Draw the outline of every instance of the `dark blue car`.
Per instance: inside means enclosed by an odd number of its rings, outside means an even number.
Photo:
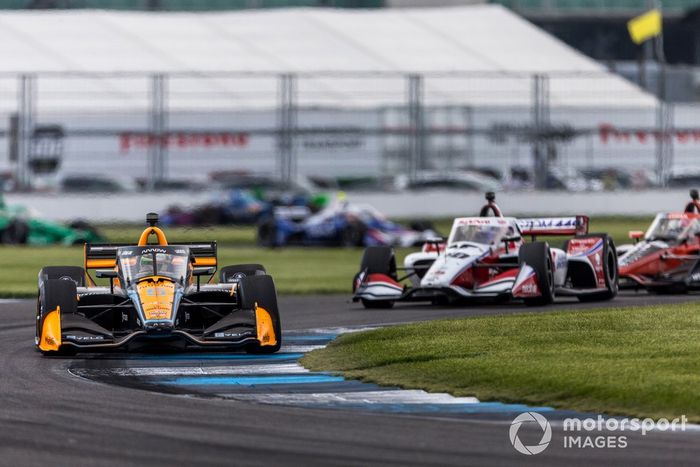
[[[334,203],[330,206],[314,214],[306,208],[277,208],[272,215],[261,222],[258,227],[258,241],[260,245],[270,247],[288,245],[322,245],[352,247],[389,245],[394,246],[410,246],[419,245],[438,234],[426,223],[408,228],[387,219],[372,206],[351,204],[343,201]]]

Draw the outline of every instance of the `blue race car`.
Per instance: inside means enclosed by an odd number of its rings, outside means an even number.
[[[389,220],[371,206],[352,204],[345,201],[337,202],[314,214],[308,209],[304,207],[276,208],[272,215],[260,222],[258,226],[258,243],[262,246],[271,247],[289,245],[318,245],[352,247],[369,246],[411,246],[422,245],[425,241],[438,235],[430,224],[425,222],[415,223],[409,228]]]
[[[239,190],[231,190],[225,193],[220,193],[211,202],[189,209],[184,209],[177,206],[170,207],[162,219],[162,224],[166,226],[218,225],[234,224],[246,225],[255,224],[262,218],[270,215],[272,211],[272,204],[256,199],[249,191]]]

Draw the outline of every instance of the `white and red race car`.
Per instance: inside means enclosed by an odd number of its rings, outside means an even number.
[[[507,217],[467,217],[455,219],[448,240],[434,239],[425,244],[421,251],[406,256],[403,268],[397,268],[394,250],[390,247],[370,247],[365,250],[360,269],[353,281],[353,301],[361,301],[366,308],[390,308],[397,301],[429,301],[435,304],[445,304],[472,299],[522,299],[526,305],[543,305],[553,302],[555,295],[576,297],[581,301],[609,300],[616,296],[618,289],[617,257],[613,240],[606,234],[588,234],[588,218],[584,216],[525,219]],[[537,236],[574,236],[565,242],[562,249],[550,247],[546,242],[535,241]],[[531,237],[532,241],[525,243],[522,237]]]

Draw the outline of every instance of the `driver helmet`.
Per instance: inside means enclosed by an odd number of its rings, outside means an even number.
[[[138,271],[139,275],[153,274],[154,270],[153,265],[154,265],[153,258],[149,255],[145,255],[140,257],[139,262],[139,267]]]
[[[159,268],[163,273],[168,274],[172,274],[180,270],[185,263],[185,258],[180,256],[169,256],[166,260],[159,264]]]

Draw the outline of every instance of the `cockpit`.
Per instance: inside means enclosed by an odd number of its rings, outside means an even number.
[[[652,241],[656,240],[670,242],[684,240],[700,233],[700,219],[694,216],[682,215],[678,215],[658,214],[644,237],[648,241]]]
[[[521,235],[516,223],[506,218],[494,218],[490,219],[482,218],[466,218],[455,220],[448,242],[450,244],[464,242],[468,242],[486,245],[495,245],[507,238],[519,238]]]
[[[119,248],[117,252],[119,273],[127,286],[148,277],[155,276],[165,277],[184,285],[188,280],[190,254],[189,249],[181,246],[175,247],[164,246],[152,247],[127,247]]]

